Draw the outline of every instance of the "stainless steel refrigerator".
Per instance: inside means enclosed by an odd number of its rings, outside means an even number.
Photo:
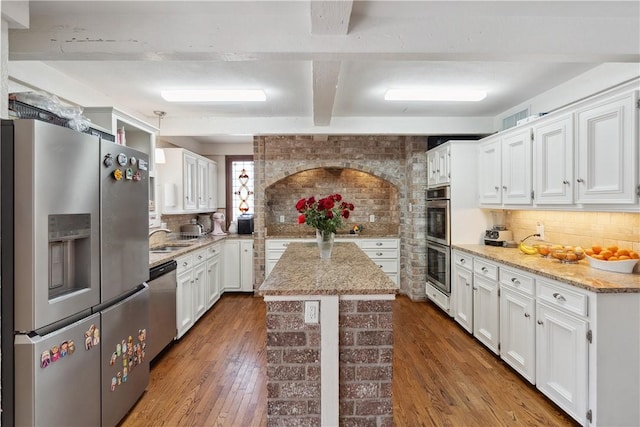
[[[4,120],[2,124],[0,147],[1,188],[0,219],[2,262],[2,421],[3,425],[56,426],[114,426],[124,417],[144,391],[148,383],[149,363],[146,359],[149,291],[146,282],[148,278],[148,158],[144,153],[70,129],[34,120]]]

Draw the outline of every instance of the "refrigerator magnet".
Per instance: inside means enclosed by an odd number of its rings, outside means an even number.
[[[73,340],[69,340],[68,343],[68,355],[72,355],[75,351],[75,344]]]
[[[113,164],[113,158],[111,154],[109,153],[110,154],[106,154],[104,160],[103,159],[103,164],[107,167],[111,167]]]
[[[114,366],[117,359],[117,355],[115,351],[114,353],[112,353],[109,363],[110,366]]]
[[[40,364],[41,368],[45,368],[48,367],[51,362],[50,354],[49,350],[46,350],[42,352],[41,357],[41,362]]]
[[[142,175],[140,171],[136,171],[133,176],[133,181],[135,181],[137,182],[142,180]]]
[[[123,172],[119,169],[117,169],[113,171],[113,176],[116,181],[118,181],[122,180],[123,176]]]
[[[68,343],[69,342],[65,341],[61,343],[60,348],[60,357],[63,358],[67,356],[68,354]]]
[[[126,181],[127,180],[132,180],[133,178],[133,170],[131,168],[127,168],[125,172]]]
[[[117,157],[117,161],[120,166],[124,166],[127,164],[128,160],[127,156],[123,153],[119,153]]]
[[[112,377],[110,389],[112,392],[115,391],[117,383],[117,381],[116,377]]]
[[[129,161],[131,165],[136,165],[137,163],[137,159],[135,158],[137,157],[131,156],[129,160]]]
[[[59,348],[58,346],[53,346],[51,349],[51,361],[54,362],[58,361],[60,357]]]

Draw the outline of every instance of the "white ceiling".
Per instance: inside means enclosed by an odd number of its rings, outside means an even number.
[[[154,109],[168,113],[162,123],[162,134],[194,137],[199,141],[231,141],[230,135],[272,133],[303,133],[364,132],[397,126],[410,119],[490,119],[523,102],[606,62],[640,63],[640,1],[491,1],[267,1],[61,1],[31,1],[29,30],[13,29],[9,36],[9,60],[22,68],[41,63],[105,95],[95,102],[104,106],[105,99],[156,124]],[[263,88],[268,96],[265,103],[181,104],[169,103],[160,98],[160,89],[201,87],[230,88]],[[488,89],[488,97],[479,103],[384,102],[385,89],[430,85],[453,85]]]

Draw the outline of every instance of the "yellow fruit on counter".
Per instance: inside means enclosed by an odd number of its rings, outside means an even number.
[[[525,254],[529,255],[533,255],[538,253],[538,251],[535,247],[527,245],[523,242],[520,242],[519,246],[518,246],[520,251]]]

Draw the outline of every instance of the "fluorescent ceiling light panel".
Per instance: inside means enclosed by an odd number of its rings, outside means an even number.
[[[414,89],[388,89],[385,95],[385,100],[390,101],[480,101],[486,97],[486,91],[470,89],[457,89],[435,88],[428,89],[420,88]]]
[[[190,89],[188,90],[162,90],[161,95],[166,101],[173,102],[255,102],[266,101],[266,93],[261,89]]]

